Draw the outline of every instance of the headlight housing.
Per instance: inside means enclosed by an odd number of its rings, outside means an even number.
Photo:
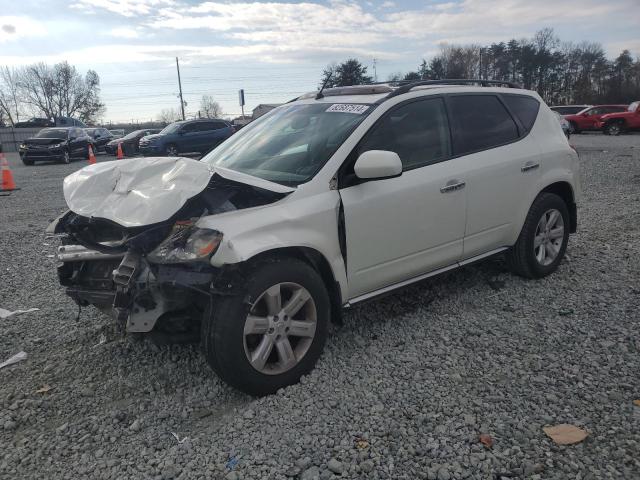
[[[169,236],[156,247],[148,256],[149,261],[156,263],[167,264],[200,261],[207,261],[217,250],[223,238],[223,234],[215,230],[206,228],[197,228],[190,222],[178,222],[174,226]]]
[[[62,143],[56,143],[58,144],[49,145],[48,149],[49,148],[51,149],[60,148],[62,145]]]

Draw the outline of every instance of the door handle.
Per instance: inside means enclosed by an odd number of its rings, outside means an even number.
[[[522,172],[525,172],[539,168],[539,163],[531,162],[532,161],[525,163],[526,164],[522,166],[521,169]]]
[[[454,191],[459,190],[465,187],[466,183],[464,181],[460,181],[460,180],[455,179],[453,180],[448,181],[446,185],[440,188],[441,193],[445,193]]]

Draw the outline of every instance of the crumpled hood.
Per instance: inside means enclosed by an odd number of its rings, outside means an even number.
[[[214,173],[228,179],[248,184],[279,193],[288,193],[295,189],[244,174],[212,166],[202,162],[188,158],[162,157],[146,157],[98,163],[84,168],[66,177],[63,186],[65,200],[71,211],[82,216],[106,219],[128,228],[154,224],[167,220],[183,207],[187,201],[202,192],[207,186]]]

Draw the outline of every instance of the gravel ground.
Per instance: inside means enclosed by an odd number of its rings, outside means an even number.
[[[640,478],[640,409],[631,403],[640,397],[640,259],[640,135],[608,137],[599,134],[575,136],[572,140],[581,153],[583,188],[579,233],[571,237],[567,258],[557,273],[541,281],[526,281],[508,274],[498,258],[439,277],[345,313],[344,326],[334,328],[318,367],[300,383],[267,398],[253,399],[226,386],[209,369],[196,346],[157,347],[150,342],[117,337],[110,320],[90,308],[79,313],[58,285],[52,256],[56,241],[45,236],[46,223],[65,208],[61,190],[61,178],[85,164],[21,166],[15,156],[10,159],[20,191],[0,199],[0,307],[7,309],[38,307],[40,311],[0,320],[0,361],[24,349],[30,357],[23,362],[0,370],[0,478],[195,479],[367,478],[420,479],[604,479]],[[542,432],[542,426],[561,423],[575,424],[590,432],[584,443],[558,447]],[[494,441],[491,450],[479,442],[479,434],[489,434]],[[51,389],[45,393],[36,392],[47,384]]]

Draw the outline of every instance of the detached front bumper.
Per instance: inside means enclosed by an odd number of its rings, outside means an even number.
[[[168,265],[151,264],[145,257],[133,252],[121,253],[105,253],[87,248],[81,245],[63,245],[58,248],[56,257],[61,262],[58,267],[58,277],[67,294],[80,306],[93,305],[125,325],[128,332],[148,332],[152,330],[161,316],[175,312],[184,312],[202,301],[206,297],[213,279],[218,269],[205,264],[193,265],[180,264]]]

